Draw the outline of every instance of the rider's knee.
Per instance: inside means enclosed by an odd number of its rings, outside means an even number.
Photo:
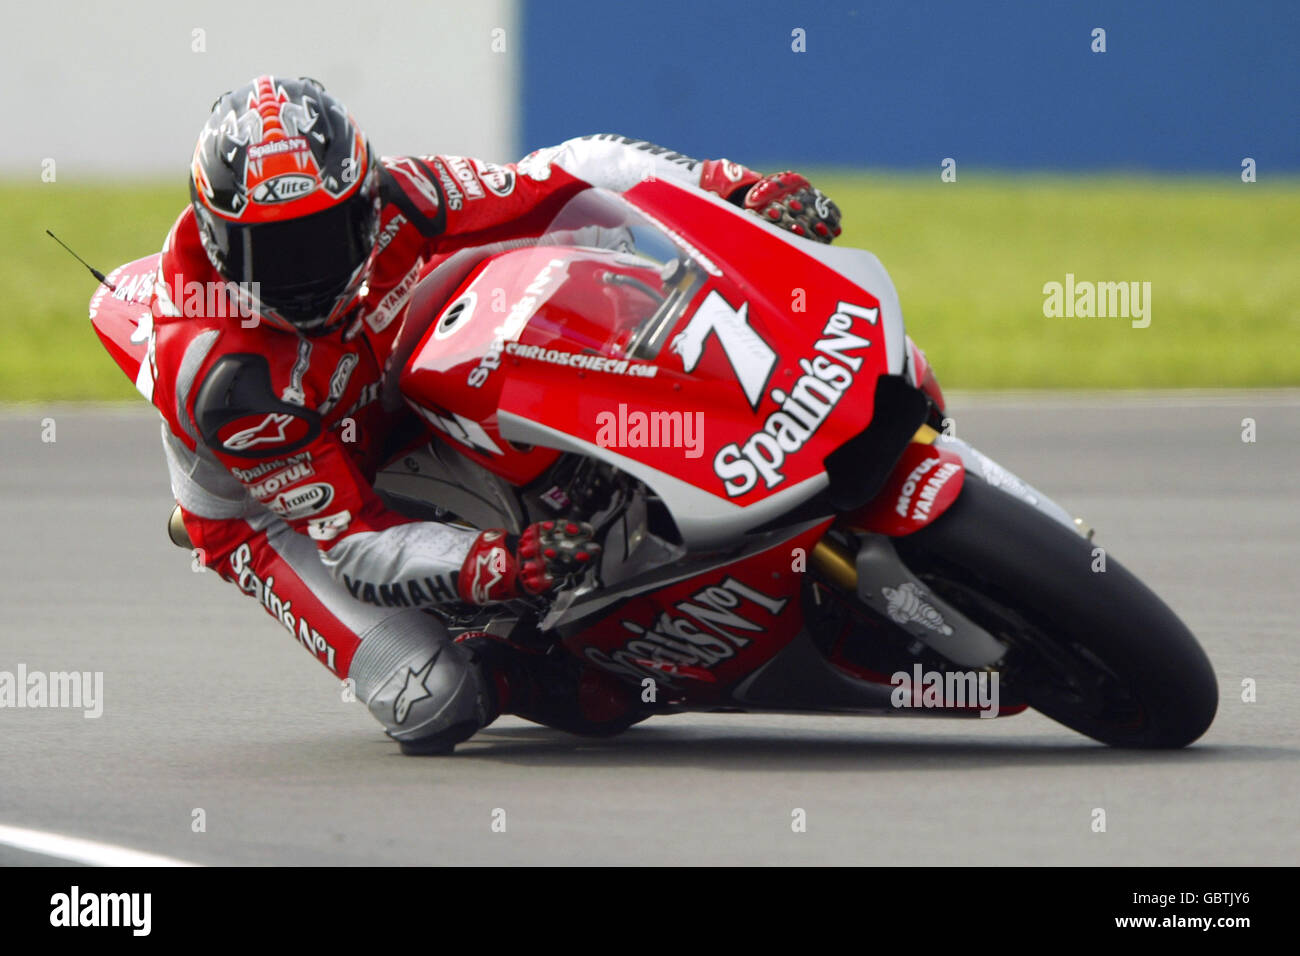
[[[420,612],[410,611],[393,615],[364,635],[349,669],[360,699],[406,752],[439,752],[472,735],[496,716],[493,693],[486,675],[469,650],[448,640],[436,620]]]

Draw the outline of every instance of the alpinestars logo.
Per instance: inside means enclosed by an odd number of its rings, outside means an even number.
[[[714,472],[723,481],[728,497],[743,495],[753,489],[761,476],[767,488],[773,488],[785,480],[782,470],[786,458],[803,448],[827,419],[842,396],[854,383],[854,376],[861,368],[863,357],[847,354],[869,348],[871,342],[852,331],[855,318],[874,326],[878,321],[879,309],[862,307],[841,301],[823,329],[823,338],[815,343],[814,349],[822,354],[798,360],[802,375],[787,392],[780,388],[771,388],[769,396],[780,408],[766,417],[762,428],[741,444],[732,443],[720,448],[714,460]]]
[[[503,580],[509,567],[509,554],[502,543],[480,553],[476,556],[469,583],[471,598],[475,604],[484,605],[494,601],[494,590]],[[502,537],[499,532],[485,532],[482,539],[486,543]]]
[[[241,450],[263,444],[277,444],[285,441],[287,427],[294,421],[294,416],[287,413],[270,413],[259,425],[236,433],[223,442],[225,448],[232,450]]]
[[[399,184],[409,200],[413,203],[421,214],[429,219],[435,218],[439,212],[440,202],[436,187],[425,175],[425,169],[412,156],[387,160],[386,166],[390,173]]]
[[[394,722],[400,725],[405,722],[413,705],[421,700],[434,696],[426,684],[435,663],[441,652],[441,647],[418,671],[409,667],[403,687],[395,699],[393,712]]]

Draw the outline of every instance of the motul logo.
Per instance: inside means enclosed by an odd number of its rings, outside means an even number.
[[[261,499],[273,494],[290,485],[314,474],[314,469],[309,462],[304,461],[290,466],[277,473],[269,475],[266,479],[250,487],[249,491],[252,496]]]
[[[937,496],[949,479],[961,469],[962,465],[952,462],[944,462],[938,469],[927,477],[927,473],[942,461],[938,458],[928,458],[917,466],[908,476],[900,491],[895,510],[900,517],[907,517],[912,498],[919,484],[921,491],[915,502],[915,509],[911,516],[912,520],[919,522],[928,517]]]

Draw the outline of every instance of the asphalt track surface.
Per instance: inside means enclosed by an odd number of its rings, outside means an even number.
[[[1121,752],[1102,747],[1033,712],[997,721],[695,714],[651,721],[613,740],[591,743],[511,718],[502,719],[449,759],[403,759],[359,703],[345,703],[334,679],[254,603],[208,573],[199,574],[163,534],[171,499],[151,411],[19,407],[0,412],[0,670],[103,671],[104,711],[97,720],[70,709],[0,709],[0,824],[88,839],[204,864],[828,863],[849,864],[1294,864],[1300,857],[1300,705],[1296,623],[1300,618],[1300,392],[1136,396],[955,396],[956,432],[1094,524],[1100,542],[1164,598],[1198,635],[1216,667],[1222,696],[1217,720],[1200,743],[1178,753]],[[0,846],[0,865],[50,862],[43,853]],[[1242,418],[1256,420],[1257,441],[1242,442]],[[55,419],[55,442],[41,442],[42,418]],[[806,811],[806,833],[791,829],[794,809]],[[1256,701],[1241,700],[1245,679],[1255,681]],[[1105,833],[1092,829],[1097,807],[1105,811]],[[196,809],[204,811],[205,830],[192,827]]]

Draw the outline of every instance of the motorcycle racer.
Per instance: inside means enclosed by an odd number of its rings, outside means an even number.
[[[315,80],[261,76],[218,99],[197,142],[190,173],[191,202],[168,232],[154,288],[148,357],[141,373],[163,418],[162,439],[185,539],[209,567],[253,597],[340,679],[346,680],[405,753],[444,753],[504,712],[579,733],[615,733],[640,718],[636,694],[606,674],[551,655],[529,653],[484,634],[453,643],[429,607],[457,604],[488,606],[516,598],[545,596],[581,573],[601,552],[588,524],[561,520],[536,523],[518,534],[417,519],[390,508],[372,486],[385,463],[428,440],[424,425],[403,407],[390,374],[409,299],[417,283],[457,250],[540,235],[555,210],[589,186],[624,191],[650,175],[709,191],[811,241],[829,241],[840,233],[838,208],[796,172],[765,176],[726,160],[696,160],[641,140],[606,134],[576,138],[505,165],[452,155],[378,157],[346,109]],[[196,283],[225,297],[189,296]]]

